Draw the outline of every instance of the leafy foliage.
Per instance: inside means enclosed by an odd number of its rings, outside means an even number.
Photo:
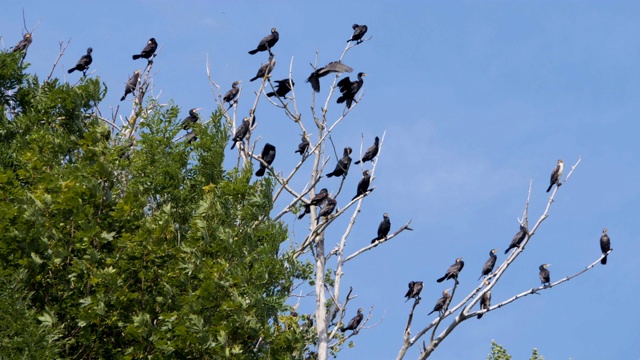
[[[487,360],[509,360],[513,358],[509,355],[505,348],[495,342],[495,340],[492,340],[491,345],[491,354],[488,355]],[[544,360],[544,357],[539,355],[537,350],[538,349],[534,348],[530,360]]]

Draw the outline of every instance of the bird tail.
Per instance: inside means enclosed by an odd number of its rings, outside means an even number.
[[[375,238],[371,241],[371,244],[373,244],[380,239],[377,237]]]
[[[276,95],[276,93],[274,92],[270,92],[266,94],[268,97],[272,97]]]
[[[436,311],[435,309],[433,310],[429,313],[427,314],[429,315]]]
[[[350,109],[352,107],[353,101],[352,99],[348,99],[346,103],[348,109]]]
[[[234,149],[236,145],[236,143],[234,140],[230,149]]]
[[[606,255],[601,259],[601,263],[602,265],[606,265],[607,263],[607,255]]]
[[[546,191],[547,193],[550,192],[550,191],[552,188],[554,184],[555,183],[551,183]]]
[[[134,55],[132,57],[133,61],[134,60],[138,59],[142,57],[142,55],[138,54]]]
[[[444,281],[446,277],[446,275],[442,277],[438,279],[437,280],[438,284],[439,283]]]
[[[478,282],[483,276],[485,275],[482,275],[478,278]]]
[[[337,100],[336,102],[339,103],[337,104],[343,103],[347,100],[346,99],[344,96],[340,96]]]
[[[127,95],[123,95],[120,100],[121,101],[125,100],[126,96]]]
[[[75,67],[68,70],[68,72],[69,74],[75,71],[77,69]]]
[[[510,247],[505,250],[504,254],[506,254],[510,251],[509,250],[513,248],[513,247],[510,246]]]
[[[340,331],[344,333],[345,331],[346,333],[346,330],[344,326],[340,328]]]
[[[265,172],[266,169],[262,167],[258,169],[255,174],[256,176],[260,177],[264,176]]]
[[[252,82],[259,78],[259,76],[256,76],[251,79],[249,80]]]
[[[335,175],[333,173],[329,173],[325,175],[329,178]]]
[[[358,160],[355,162],[353,163],[356,164],[356,165],[362,163],[360,162],[362,161]]]
[[[481,319],[483,315],[484,314],[478,314],[477,317],[477,319]]]
[[[252,55],[256,54],[258,51],[258,49],[255,49],[248,52],[248,53]]]

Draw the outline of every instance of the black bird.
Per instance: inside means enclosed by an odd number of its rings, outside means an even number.
[[[491,290],[487,290],[482,296],[480,302],[480,306],[481,310],[488,310],[490,306],[491,300]],[[483,315],[483,313],[477,315],[477,319],[481,319]]]
[[[270,55],[269,60],[270,61],[266,63],[261,65],[256,74],[256,76],[250,79],[251,82],[259,78],[264,78],[269,76],[275,66],[276,62],[273,56],[274,55]]]
[[[460,257],[458,258],[457,258],[455,263],[451,265],[443,277],[437,279],[437,282],[442,282],[449,279],[454,279],[457,284],[458,282],[458,276],[460,272],[463,268],[464,266],[464,262],[463,262],[461,257]]]
[[[319,79],[331,73],[335,73],[352,72],[354,69],[338,61],[333,61],[335,62],[331,62],[324,67],[317,69],[311,73],[306,82],[309,82],[315,92],[320,92],[320,86]]]
[[[256,49],[249,51],[249,54],[253,55],[254,54],[261,51],[269,51],[270,55],[271,53],[271,48],[276,44],[279,39],[279,34],[276,30],[276,28],[272,28],[271,30],[271,34],[266,36],[261,40],[256,48]]]
[[[182,121],[181,125],[183,129],[184,130],[188,130],[191,126],[191,125],[195,123],[199,120],[199,116],[197,112],[201,109],[199,108],[194,108],[189,110],[189,115]]]
[[[326,177],[339,176],[345,176],[348,172],[350,165],[352,161],[351,157],[349,156],[353,150],[349,147],[345,147],[343,152],[343,156],[338,162],[333,172],[327,174]]]
[[[340,90],[341,95],[336,101],[338,104],[346,102],[347,108],[351,108],[354,101],[357,103],[356,96],[363,84],[362,76],[367,76],[367,74],[360,71],[357,75],[358,80],[352,82],[349,77],[344,78],[340,80],[337,84]]]
[[[390,220],[387,213],[383,213],[383,219],[379,225],[377,232],[377,237],[372,240],[370,244],[374,244],[376,241],[385,239],[388,234],[390,230],[391,225]]]
[[[140,53],[141,54],[136,54],[132,56],[132,59],[135,60],[140,58],[144,58],[148,60],[152,57],[156,50],[158,45],[155,38],[150,38],[147,43],[146,45]]]
[[[416,299],[420,299],[420,297],[419,296],[423,288],[423,282],[421,281],[410,281],[408,285],[409,288],[405,296],[407,299],[405,302],[409,301],[412,298]]]
[[[194,142],[198,139],[196,134],[195,131],[192,131],[188,133],[185,139],[186,139],[187,144],[190,144]]]
[[[232,139],[232,144],[231,149],[234,149],[237,142],[243,142],[243,141],[249,130],[250,126],[250,118],[245,118],[241,124],[237,128],[233,138]]]
[[[346,332],[347,330],[351,330],[355,332],[355,331],[363,319],[362,308],[359,308],[356,316],[355,316],[351,319],[346,327],[344,326],[340,328],[341,332]]]
[[[328,216],[332,214],[333,210],[334,211],[337,204],[337,201],[329,196],[327,196],[325,205],[323,207],[316,219],[316,221],[322,217]]]
[[[298,219],[302,219],[303,218],[305,214],[310,213],[310,207],[313,206],[318,206],[320,205],[327,199],[328,195],[328,191],[326,188],[322,188],[324,189],[321,189],[319,193],[318,193],[310,200],[309,204],[303,204],[304,210],[298,217]]]
[[[276,80],[275,83],[277,84],[274,92],[270,92],[266,94],[269,97],[277,96],[280,97],[284,97],[291,91],[293,86],[295,86],[295,83],[292,79],[290,83],[288,79],[285,79],[281,80]]]
[[[505,251],[504,254],[507,254],[510,249],[519,247],[520,245],[525,239],[528,233],[528,229],[522,224],[520,224],[520,229],[518,233],[514,236],[509,246]]]
[[[539,268],[540,271],[539,275],[541,282],[545,287],[550,285],[550,273],[548,269],[547,268],[552,264],[541,264]]]
[[[363,25],[353,24],[352,28],[353,28],[354,32],[351,37],[347,42],[353,41],[357,41],[357,43],[361,43],[363,41],[362,39],[368,29],[366,25]]]
[[[370,172],[369,170],[365,170],[364,172],[363,170],[363,176],[361,180],[359,182],[357,187],[357,191],[356,195],[351,199],[354,200],[358,197],[366,193],[370,184],[371,177],[370,176]]]
[[[486,276],[490,274],[493,269],[495,265],[497,260],[497,256],[494,254],[496,253],[498,249],[492,249],[489,254],[489,259],[487,260],[483,266],[482,270],[481,275],[478,280],[484,276]]]
[[[32,37],[31,33],[26,33],[23,37],[23,39],[18,42],[14,47],[12,51],[13,52],[18,52],[22,51],[26,53],[28,49],[28,48],[32,42]]]
[[[264,146],[260,157],[267,165],[271,165],[275,159],[276,153],[276,148],[272,145],[267,142]],[[265,176],[264,175],[267,167],[260,161],[260,168],[256,171],[255,175],[259,177]]]
[[[306,133],[302,135],[301,142],[298,146],[298,150],[295,151],[295,153],[299,153],[303,156],[307,151],[310,144],[308,138],[308,133],[307,135]]]
[[[371,161],[377,156],[379,149],[379,138],[376,136],[374,140],[374,144],[366,150],[366,151],[362,159],[363,160],[358,160],[354,163],[356,164],[365,163],[363,162]]]
[[[442,296],[436,303],[433,309],[428,315],[429,315],[434,312],[438,311],[439,312],[444,311],[448,306],[451,299],[451,295],[448,293],[450,289],[447,289],[443,291]]]
[[[232,83],[232,88],[224,95],[223,100],[223,101],[228,103],[231,104],[235,100],[238,95],[240,88],[237,86],[243,81],[236,81]]]
[[[92,49],[90,46],[87,50],[85,55],[81,56],[76,65],[68,70],[68,73],[71,73],[76,70],[81,71],[85,74],[89,67],[92,62],[92,58],[91,53],[92,53]]]
[[[555,167],[552,172],[550,178],[550,184],[547,190],[546,189],[547,194],[552,188],[554,184],[558,186],[558,187],[562,185],[560,181],[563,174],[564,168],[563,160],[559,159],[556,166]]]
[[[135,90],[137,86],[140,74],[139,70],[135,70],[134,73],[128,81],[125,87],[125,91],[123,96],[121,97],[120,101],[123,101],[129,93],[133,93]]]
[[[611,249],[611,245],[609,236],[607,234],[607,228],[604,228],[600,240],[600,249],[601,247],[602,254],[606,254]],[[604,265],[608,264],[607,263],[607,255],[605,255],[601,260],[601,264]]]

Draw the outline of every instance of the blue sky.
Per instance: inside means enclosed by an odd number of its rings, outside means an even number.
[[[0,34],[5,48],[15,45],[21,38],[23,8],[29,29],[40,21],[27,56],[31,71],[46,78],[57,56],[60,42],[72,40],[53,75],[74,84],[81,74],[65,74],[90,45],[94,49],[92,70],[110,89],[100,109],[107,114],[120,105],[122,115],[130,112],[131,100],[119,102],[127,78],[145,63],[131,61],[131,55],[140,51],[150,37],[156,37],[161,48],[154,64],[154,93],[164,103],[172,100],[181,107],[181,119],[191,107],[202,107],[204,115],[216,110],[204,67],[208,54],[213,78],[225,91],[234,80],[243,80],[244,101],[240,100],[239,116],[245,116],[260,84],[247,82],[267,56],[246,54],[275,26],[281,38],[274,49],[278,63],[272,77],[286,78],[293,57],[293,76],[304,122],[310,120],[311,87],[305,83],[317,50],[320,65],[338,59],[355,23],[368,24],[371,40],[351,50],[343,62],[365,73],[364,98],[332,136],[337,148],[367,146],[386,130],[386,137],[376,170],[375,191],[367,198],[347,246],[352,252],[371,241],[384,212],[390,213],[392,231],[412,218],[415,231],[407,232],[348,264],[344,281],[357,295],[348,312],[375,305],[372,323],[382,323],[357,335],[354,348],[342,350],[339,359],[395,359],[411,304],[402,299],[409,280],[423,280],[426,285],[414,321],[414,333],[434,318],[427,315],[445,287],[435,281],[459,255],[466,261],[458,295],[473,288],[490,248],[505,249],[518,228],[529,183],[533,181],[530,221],[544,212],[549,175],[559,157],[570,167],[580,156],[583,160],[568,184],[560,189],[550,215],[522,255],[493,290],[494,303],[538,285],[538,265],[551,262],[552,281],[574,273],[598,258],[601,229],[608,226],[614,250],[608,263],[540,296],[531,296],[458,327],[433,354],[435,359],[485,359],[492,339],[505,346],[516,359],[527,358],[534,346],[548,359],[639,359],[640,314],[636,309],[640,288],[637,266],[640,246],[631,232],[639,216],[640,146],[636,142],[640,112],[640,21],[640,3],[628,1],[555,1],[321,2],[114,1],[94,3],[7,0],[2,5]],[[258,109],[258,134],[279,148],[275,168],[287,173],[299,158],[293,153],[299,141],[299,129],[265,101]],[[328,249],[337,242],[349,218],[338,220],[327,237]],[[301,237],[309,223],[287,216],[292,236]],[[347,176],[344,204],[359,182],[358,170]],[[322,179],[321,187],[337,187],[338,180]],[[332,104],[329,117],[340,115],[343,107]],[[326,96],[329,80],[324,80],[321,96]],[[406,358],[417,358],[417,347]]]

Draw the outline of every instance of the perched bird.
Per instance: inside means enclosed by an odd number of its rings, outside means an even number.
[[[522,224],[520,224],[520,229],[518,233],[514,236],[509,246],[505,251],[504,254],[507,254],[510,249],[519,247],[520,245],[525,239],[528,233],[528,229]]]
[[[250,79],[251,82],[259,78],[264,78],[269,76],[275,66],[276,62],[273,56],[274,55],[270,55],[269,60],[270,61],[266,63],[261,65],[256,74],[256,76]]]
[[[328,195],[328,191],[326,188],[322,188],[324,189],[321,189],[319,193],[318,193],[310,200],[309,204],[303,204],[304,210],[298,217],[298,219],[303,219],[304,215],[310,213],[310,207],[313,206],[318,206],[320,205],[327,199]]]
[[[129,93],[133,93],[137,87],[138,81],[140,76],[140,72],[137,70],[135,70],[133,75],[131,76],[126,85],[124,94],[119,101],[123,101]]]
[[[152,57],[156,50],[158,45],[155,38],[150,38],[145,46],[142,51],[138,54],[133,55],[132,58],[134,60],[141,58],[144,58],[148,60]]]
[[[331,62],[324,67],[314,70],[307,79],[306,82],[309,82],[315,92],[320,92],[320,86],[319,79],[331,73],[335,73],[352,72],[353,70],[352,68],[338,61],[333,61],[335,62]]]
[[[356,195],[351,199],[354,200],[358,197],[366,193],[370,184],[371,177],[370,176],[370,172],[369,170],[365,170],[364,172],[363,170],[363,176],[361,180],[359,182],[357,187],[357,191]]]
[[[12,52],[18,52],[22,51],[26,53],[28,49],[28,48],[32,42],[32,37],[31,33],[26,33],[23,37],[23,39],[18,42],[13,48]]]
[[[603,255],[604,254],[605,254],[611,250],[611,245],[609,236],[607,234],[607,228],[604,228],[600,239],[600,247]],[[601,265],[606,265],[607,263],[607,255],[605,255],[601,260]]]
[[[428,315],[436,311],[441,312],[445,311],[448,306],[451,299],[451,295],[449,293],[449,289],[447,289],[443,291],[442,296],[436,303],[433,309]]]
[[[541,282],[545,287],[550,285],[550,273],[548,269],[547,268],[552,264],[543,264],[539,266],[539,271],[540,269],[539,275]]]
[[[81,71],[85,74],[89,67],[92,62],[92,49],[90,46],[87,50],[85,55],[81,56],[76,65],[68,70],[68,73],[71,73],[76,70]]]
[[[364,155],[361,160],[356,160],[355,164],[365,163],[363,162],[371,161],[377,156],[379,149],[379,138],[376,136],[374,140],[374,144],[372,146],[367,149]]]
[[[362,308],[358,308],[357,315],[355,316],[351,319],[346,327],[344,326],[340,328],[341,332],[346,332],[347,330],[351,330],[355,332],[355,331],[363,319]]]
[[[326,202],[316,219],[317,220],[323,217],[331,215],[335,209],[337,202],[334,198],[333,200],[328,194],[326,200]]]
[[[550,184],[547,190],[546,189],[547,194],[552,188],[554,184],[558,186],[558,187],[562,185],[560,181],[563,174],[564,168],[563,160],[559,159],[556,166],[555,167],[552,172],[550,178]]]
[[[345,147],[343,152],[343,156],[338,162],[333,172],[326,174],[327,177],[338,176],[345,176],[348,172],[350,165],[352,161],[351,157],[349,156],[353,150],[349,147]]]
[[[344,78],[340,80],[337,84],[342,95],[336,101],[338,104],[347,102],[346,103],[347,108],[351,108],[354,101],[357,103],[356,96],[363,84],[362,76],[367,76],[367,74],[360,71],[357,75],[357,80],[352,82],[349,77]]]
[[[232,88],[224,95],[223,100],[223,101],[228,103],[230,104],[235,101],[235,100],[238,95],[240,88],[237,86],[243,81],[236,81],[232,83]]]
[[[480,306],[481,310],[485,310],[485,311],[489,309],[491,301],[491,290],[487,290],[482,296],[480,302]],[[483,315],[483,313],[477,315],[477,319],[481,319]]]
[[[250,118],[244,118],[242,123],[237,128],[233,138],[232,139],[233,145],[232,143],[231,149],[235,149],[234,148],[237,142],[242,142],[247,134],[249,130],[250,126]]]
[[[461,257],[460,257],[458,258],[457,258],[455,263],[450,266],[445,274],[445,275],[438,279],[437,278],[437,282],[442,282],[449,279],[454,279],[457,284],[458,282],[458,276],[460,272],[463,268],[464,266],[464,262],[463,262]]]
[[[291,91],[293,86],[295,86],[295,82],[292,80],[288,79],[284,79],[282,80],[276,80],[275,83],[277,84],[274,92],[270,92],[266,94],[269,97],[277,96],[280,97],[284,97]]]
[[[353,41],[357,41],[357,43],[361,43],[363,41],[362,39],[368,29],[366,25],[363,25],[353,24],[352,28],[354,31],[351,37],[347,42]]]
[[[389,217],[387,213],[383,213],[383,219],[379,225],[377,232],[377,237],[372,240],[370,244],[374,244],[376,241],[385,239],[388,234],[390,230],[391,225]]]
[[[263,148],[262,152],[260,156],[263,161],[268,165],[271,165],[275,159],[276,153],[276,148],[272,144],[266,143]],[[267,167],[260,161],[260,168],[256,171],[255,175],[259,177],[264,176]]]
[[[196,134],[195,131],[191,131],[186,135],[185,140],[188,143],[186,144],[190,144],[194,142],[198,139]]]
[[[256,48],[256,49],[249,51],[249,54],[253,55],[254,54],[261,51],[269,51],[270,55],[271,53],[271,48],[276,44],[279,39],[279,34],[276,30],[276,28],[272,28],[271,30],[271,34],[270,34],[266,36],[261,40]]]
[[[184,130],[188,130],[191,126],[191,125],[195,123],[199,120],[199,116],[197,112],[201,109],[199,108],[194,108],[189,110],[189,115],[182,121],[181,125],[183,129]]]
[[[494,254],[496,253],[498,249],[492,249],[489,254],[489,258],[485,263],[483,266],[482,270],[481,275],[478,279],[478,280],[484,276],[486,276],[490,274],[493,269],[495,265],[497,260],[497,256]]]
[[[423,282],[421,281],[410,281],[408,285],[409,288],[405,296],[407,298],[405,302],[406,302],[413,298],[416,299],[420,299],[420,297],[419,296],[423,288]]]
[[[308,138],[308,133],[307,135],[306,133],[302,135],[301,142],[298,146],[298,150],[295,151],[295,153],[299,153],[303,156],[307,151],[310,144]]]

